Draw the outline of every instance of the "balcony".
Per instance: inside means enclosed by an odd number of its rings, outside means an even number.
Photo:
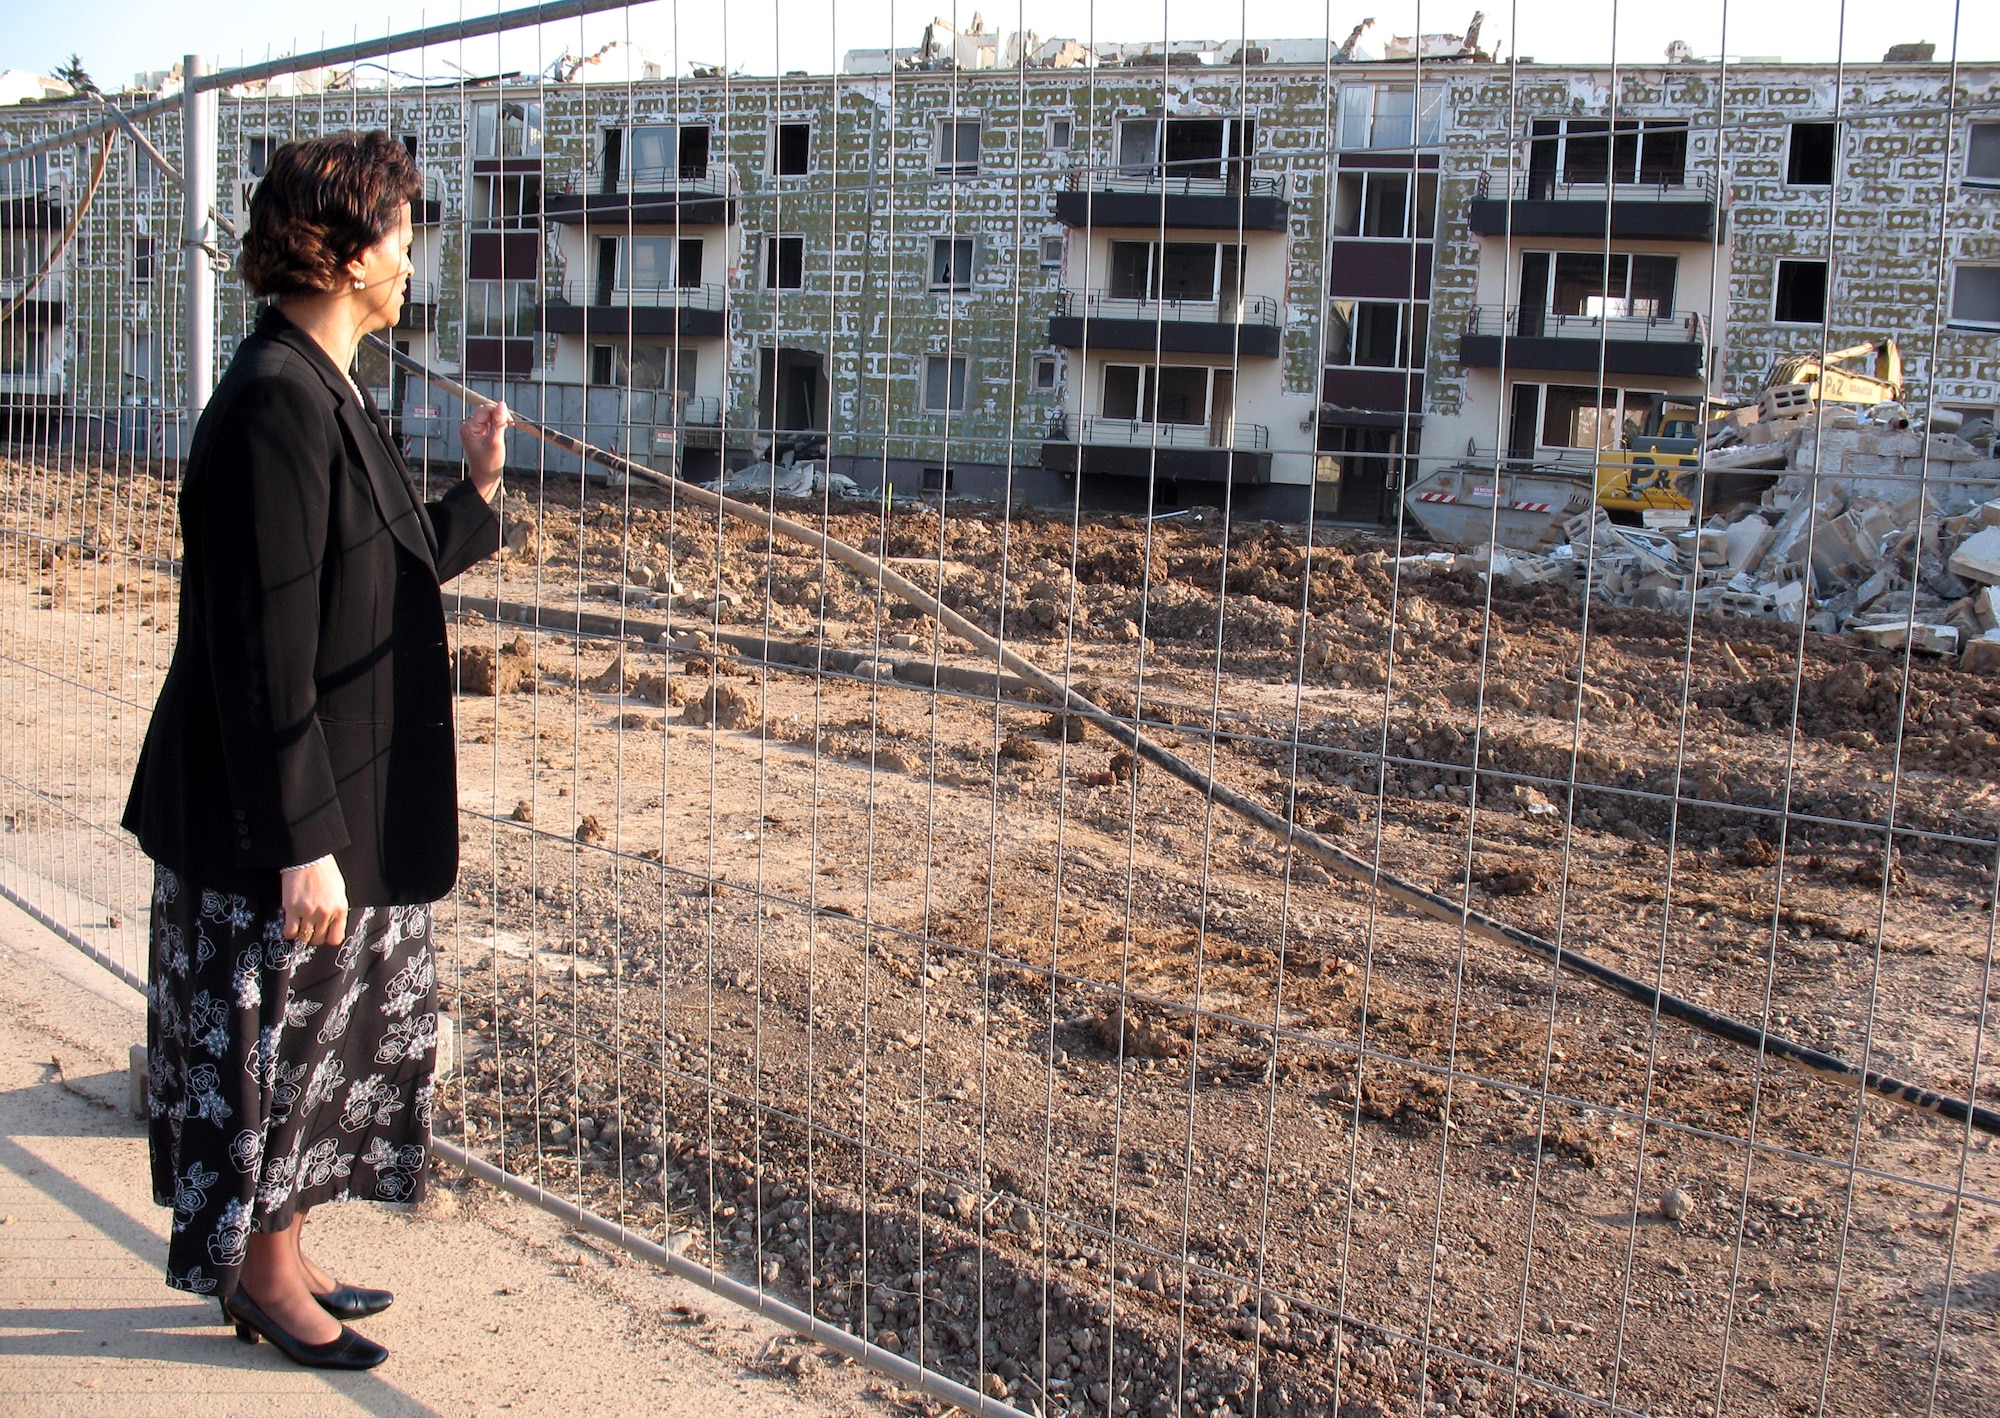
[[[28,230],[57,231],[65,226],[69,218],[65,184],[59,180],[13,174],[0,179],[0,231],[13,232]]]
[[[621,288],[595,280],[571,280],[564,284],[559,295],[548,302],[544,313],[546,329],[552,333],[650,336],[720,337],[726,329],[726,288],[718,283],[693,286],[656,285]]]
[[[699,226],[732,224],[736,219],[740,192],[735,168],[715,163],[699,169],[640,168],[608,172],[596,163],[555,180],[545,202],[546,220],[562,224]]]
[[[1713,243],[1718,234],[1717,201],[1711,177],[1700,174],[1674,181],[1638,182],[1562,182],[1553,174],[1515,175],[1511,181],[1495,182],[1491,172],[1483,174],[1469,214],[1473,232],[1492,236],[1605,238],[1607,211],[1611,239],[1643,239]]]
[[[1699,312],[1681,312],[1655,317],[1560,314],[1535,306],[1480,306],[1469,313],[1459,359],[1467,368],[1496,368],[1502,365],[1515,370],[1558,371],[1683,378],[1701,378],[1705,355],[1703,318]]]
[[[403,304],[395,328],[406,331],[435,331],[437,322],[438,283],[412,278],[406,285]]]
[[[1051,424],[1041,450],[1041,466],[1046,470],[1064,473],[1262,485],[1270,481],[1271,459],[1268,428],[1227,419],[1204,424],[1178,424],[1086,417],[1074,424],[1067,416],[1058,416]]]
[[[46,326],[63,322],[67,295],[67,272],[52,271],[37,282],[32,272],[0,278],[0,304],[12,307],[18,299],[20,305],[12,311],[12,319],[29,326]]]
[[[1283,232],[1287,229],[1289,212],[1283,177],[1250,174],[1240,158],[1228,162],[1185,164],[1192,171],[1171,172],[1158,165],[1134,166],[1105,165],[1071,168],[1055,203],[1055,218],[1071,226],[1121,227]],[[1217,167],[1225,167],[1221,175],[1206,175]]]
[[[1061,313],[1050,320],[1048,337],[1057,347],[1171,352],[1231,356],[1276,357],[1280,352],[1280,305],[1272,296],[1249,296],[1228,300],[1156,300],[1115,297],[1107,293],[1065,293]]]

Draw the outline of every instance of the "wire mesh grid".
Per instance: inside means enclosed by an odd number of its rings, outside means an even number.
[[[452,1049],[436,1131],[481,1159],[995,1402],[1074,1414],[1975,1412],[1998,1403],[1989,1071],[2000,682],[1889,636],[1873,649],[1816,618],[1854,585],[1824,516],[1797,518],[1804,594],[1737,617],[1698,557],[1707,512],[1916,503],[1885,542],[1879,606],[1925,626],[1995,479],[1988,268],[1996,69],[1944,55],[1897,69],[1625,56],[1612,8],[1600,63],[1548,66],[1463,36],[1262,39],[1243,13],[1201,41],[1187,25],[1042,43],[940,18],[910,47],[904,17],[831,7],[818,56],[745,49],[658,3],[260,76],[216,102],[215,250],[186,249],[177,182],[119,128],[5,167],[0,795],[6,891],[130,977],[144,976],[150,874],[116,821],[173,639],[186,261],[224,264],[269,152],[292,137],[386,127],[426,171],[403,316],[358,366],[428,486],[456,478],[460,405],[501,396],[536,425],[512,436],[504,552],[452,586],[463,866],[436,922]],[[1737,473],[1697,450],[1689,574],[1675,582],[1610,520],[1570,519],[1566,559],[1509,541],[1502,514],[1565,520],[1501,481],[1584,466],[1581,510],[1678,398],[1696,422],[1755,397],[1775,357],[1822,360],[1862,336],[1900,339],[1915,453],[1834,476],[1825,459]],[[76,102],[0,115],[15,149],[100,115]],[[1420,483],[1471,515],[1457,555],[1427,540]],[[1869,433],[1828,383],[1796,441]],[[256,312],[225,273],[215,307],[224,361]],[[188,148],[172,103],[134,124],[170,167]],[[1828,126],[1841,176],[1816,181],[1796,155]]]

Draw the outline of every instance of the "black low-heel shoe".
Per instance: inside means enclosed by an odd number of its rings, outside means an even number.
[[[367,1318],[383,1312],[393,1304],[393,1292],[345,1285],[327,1294],[315,1294],[314,1298],[329,1315],[345,1323]]]
[[[308,1344],[298,1340],[282,1328],[239,1288],[220,1301],[223,1314],[234,1324],[236,1337],[241,1342],[254,1345],[260,1338],[267,1339],[290,1360],[304,1367],[346,1370],[367,1370],[380,1364],[389,1356],[386,1348],[343,1326],[336,1340],[321,1344]]]

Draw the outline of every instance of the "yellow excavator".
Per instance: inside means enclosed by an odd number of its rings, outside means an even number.
[[[1639,432],[1628,438],[1626,447],[1602,452],[1597,463],[1597,502],[1620,521],[1639,522],[1645,512],[1691,512],[1689,499],[1673,487],[1676,473],[1683,467],[1696,465],[1707,420],[1729,407],[1716,401],[1688,396],[1657,395],[1652,397]],[[1804,386],[1803,401],[1871,406],[1902,400],[1903,388],[1901,355],[1894,339],[1886,338],[1819,355],[1798,355],[1777,361],[1763,383],[1763,392],[1782,386]],[[1872,374],[1842,366],[1872,356]]]

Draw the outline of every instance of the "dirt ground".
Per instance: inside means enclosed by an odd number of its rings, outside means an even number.
[[[468,613],[456,624],[465,867],[438,934],[464,1049],[445,1127],[513,1168],[647,1229],[692,1226],[700,1248],[904,1354],[1052,1413],[1966,1413],[2000,1408],[2000,1287],[1991,1138],[1779,1067],[1329,875],[1111,742],[985,680],[970,649],[817,554],[644,490],[550,483],[515,493],[510,551],[453,589],[571,617],[539,631]],[[1993,1045],[1985,1039],[2000,810],[2000,683],[1781,627],[1621,611],[1395,562],[1394,539],[1207,518],[1159,522],[948,506],[945,511],[779,508],[895,559],[895,568],[1227,782],[1396,872],[1705,1005],[1911,1081],[1994,1106]],[[0,493],[7,853],[86,898],[117,857],[108,826],[172,637],[165,489],[141,469],[31,475],[15,464]],[[812,671],[817,646],[859,652]]]

